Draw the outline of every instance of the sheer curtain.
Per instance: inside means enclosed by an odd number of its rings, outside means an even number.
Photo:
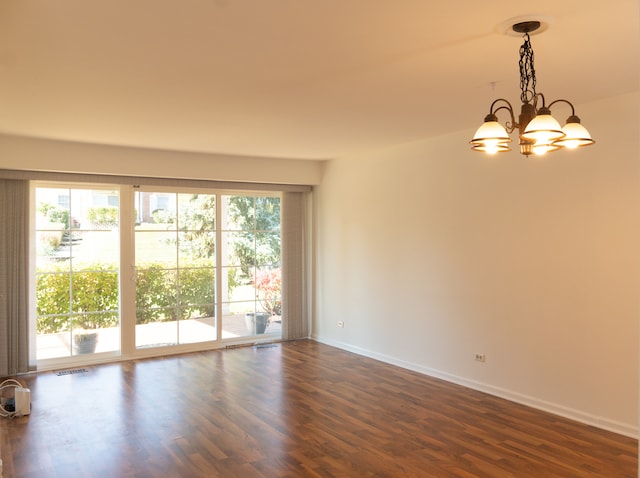
[[[288,340],[309,337],[308,288],[308,234],[307,205],[309,193],[303,192],[284,192],[282,198],[282,229],[281,233],[282,261],[282,338]]]
[[[29,226],[29,181],[0,179],[0,377],[30,371],[29,351],[28,284]]]

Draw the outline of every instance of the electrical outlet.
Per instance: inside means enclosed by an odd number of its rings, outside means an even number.
[[[338,327],[344,327],[344,322],[342,321],[338,321],[337,323]]]
[[[474,360],[480,362],[485,362],[486,360],[485,354],[477,353],[475,354],[474,355]]]

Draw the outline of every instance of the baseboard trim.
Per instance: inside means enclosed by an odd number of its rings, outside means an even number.
[[[511,401],[605,430],[632,438],[638,439],[639,431],[638,427],[601,417],[568,407],[499,387],[458,376],[375,352],[345,343],[333,340],[320,336],[312,335],[311,339],[324,344],[393,365],[447,381]]]

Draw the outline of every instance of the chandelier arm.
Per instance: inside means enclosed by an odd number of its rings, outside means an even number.
[[[549,109],[555,104],[561,102],[565,103],[569,105],[571,109],[571,116],[575,116],[575,110],[573,104],[569,101],[565,99],[557,99],[550,103],[548,107]]]
[[[513,111],[513,107],[509,101],[503,98],[499,98],[495,100],[491,103],[490,110],[490,114],[495,114],[496,111],[503,108],[510,110],[508,111]],[[502,106],[494,110],[494,107],[500,102],[506,103],[506,106]]]
[[[538,109],[538,99],[541,98],[542,100],[542,106],[539,108],[545,108],[545,98],[543,94],[541,93],[536,93],[533,98],[532,103],[537,111]]]
[[[495,109],[493,112],[494,116],[499,110],[506,110],[509,112],[511,121],[506,121],[505,126],[507,133],[511,134],[517,127],[518,129],[518,124],[516,123],[514,113],[510,104],[507,106],[503,105]]]

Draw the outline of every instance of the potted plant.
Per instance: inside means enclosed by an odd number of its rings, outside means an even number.
[[[117,311],[119,290],[118,285],[118,275],[116,271],[110,269],[111,265],[106,266],[97,263],[86,266],[86,270],[76,272],[73,276],[73,297],[72,301],[73,317],[72,325],[73,329],[73,340],[75,347],[74,353],[95,353],[99,330],[117,326],[119,321],[119,315]]]
[[[84,314],[73,319],[73,348],[74,354],[81,354],[94,353],[97,347],[98,337],[97,322],[90,315]]]
[[[251,312],[245,314],[246,323],[248,330],[257,334],[264,334],[268,325],[276,317],[281,315],[281,276],[280,269],[267,269],[257,271],[254,275],[252,282],[256,290],[256,297],[263,311]]]
[[[269,313],[261,311],[262,312],[247,312],[245,315],[245,319],[246,325],[250,332],[256,335],[260,334],[264,334],[272,316]]]

